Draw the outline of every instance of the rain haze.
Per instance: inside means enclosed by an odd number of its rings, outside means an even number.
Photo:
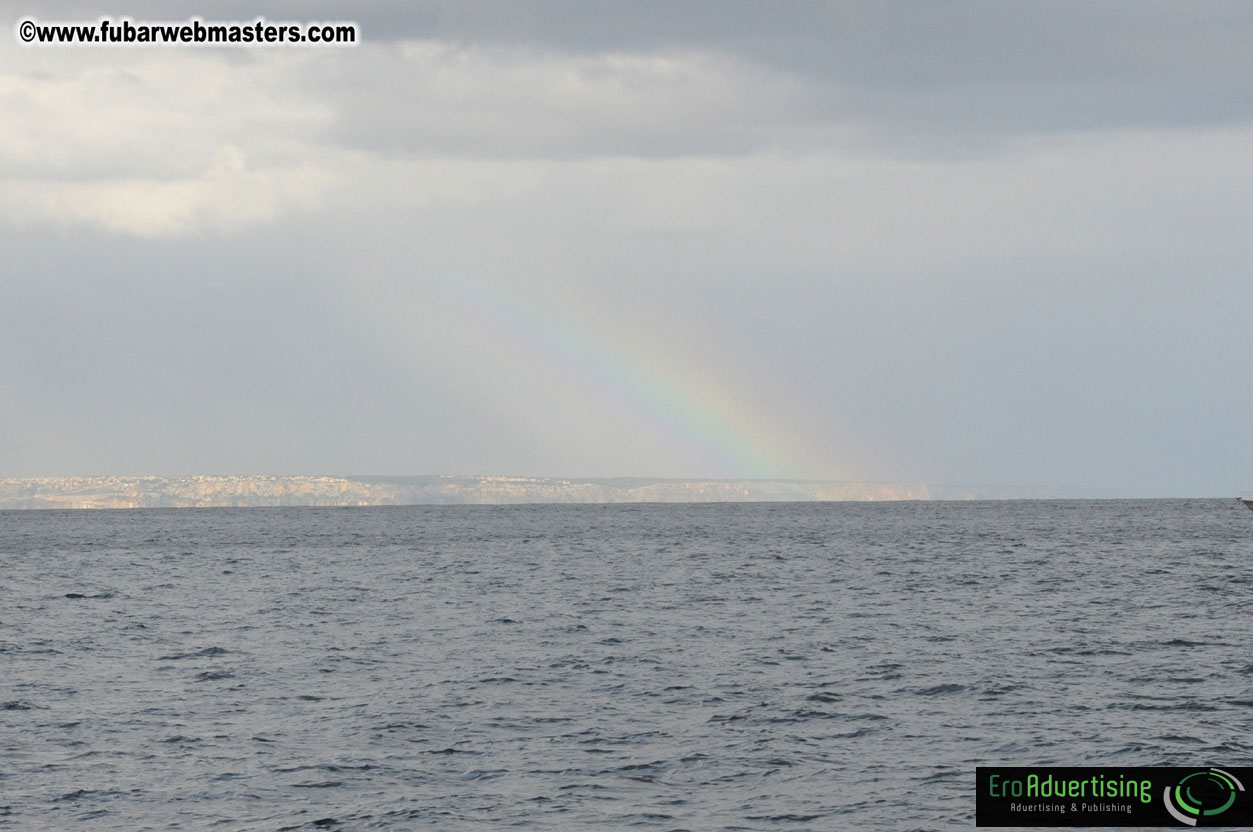
[[[138,2],[102,11],[139,20],[356,20],[362,40],[355,48],[36,48],[0,37],[0,473],[11,477],[211,473],[372,474],[478,473],[553,476],[753,477],[1025,485],[1072,496],[1226,496],[1253,489],[1253,280],[1253,6],[1245,2],[950,3],[578,2],[409,4],[215,3],[210,7]],[[3,19],[96,20],[98,5],[5,2]]]

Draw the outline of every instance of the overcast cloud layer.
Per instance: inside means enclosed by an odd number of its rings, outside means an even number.
[[[1071,494],[1224,495],[1253,490],[1252,355],[1253,8],[1245,3],[542,3],[372,4],[369,11],[320,3],[231,3],[202,8],[136,3],[124,10],[135,19],[357,19],[364,42],[354,49],[31,49],[0,41],[0,476],[172,473],[495,473],[570,476],[765,476],[1037,486]],[[3,19],[96,20],[98,8],[5,3]]]

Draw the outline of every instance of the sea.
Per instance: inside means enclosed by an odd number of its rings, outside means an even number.
[[[0,512],[0,830],[837,830],[952,830],[973,826],[976,765],[1252,765],[1253,757],[1253,515],[1234,500],[1145,500],[758,504],[457,506]]]

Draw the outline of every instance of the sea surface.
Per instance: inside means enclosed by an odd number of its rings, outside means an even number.
[[[0,830],[406,830],[410,829],[709,830],[967,829],[973,825],[975,765],[1252,765],[1253,757],[1253,515],[1234,500],[444,507],[0,512]]]

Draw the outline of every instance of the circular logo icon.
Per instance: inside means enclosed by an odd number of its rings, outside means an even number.
[[[1237,791],[1243,792],[1244,788],[1241,782],[1228,772],[1214,768],[1190,774],[1181,779],[1177,785],[1165,787],[1163,797],[1167,809],[1178,822],[1191,826],[1206,825],[1206,820],[1222,814],[1234,805]]]

